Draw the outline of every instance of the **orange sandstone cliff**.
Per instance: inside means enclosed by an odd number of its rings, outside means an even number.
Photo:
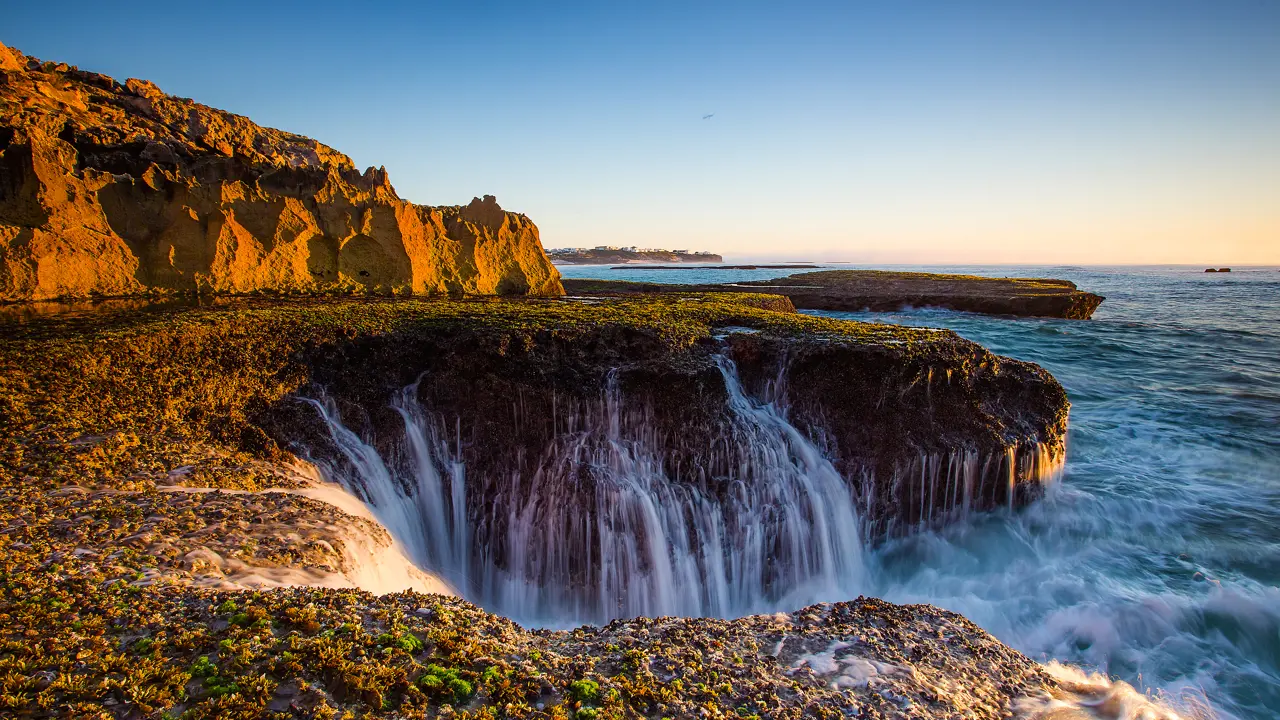
[[[192,291],[213,293],[350,291],[384,293],[563,294],[558,273],[544,254],[536,226],[524,215],[502,211],[491,195],[457,207],[422,207],[399,198],[382,168],[357,171],[350,158],[312,139],[257,125],[246,118],[166,94],[150,82],[132,79],[123,84],[107,76],[32,58],[0,44],[0,301]]]

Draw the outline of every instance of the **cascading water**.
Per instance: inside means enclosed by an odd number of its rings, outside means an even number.
[[[641,615],[734,616],[856,596],[865,583],[862,532],[851,488],[812,442],[788,422],[779,402],[756,402],[744,392],[731,359],[716,358],[729,398],[725,436],[697,481],[673,479],[664,468],[662,447],[643,411],[626,407],[616,375],[611,374],[597,406],[565,418],[554,442],[533,473],[494,483],[485,501],[467,505],[468,486],[462,466],[417,399],[417,383],[404,389],[391,403],[404,420],[404,462],[385,461],[371,445],[343,425],[335,406],[326,400],[308,400],[323,417],[350,471],[325,470],[366,501],[423,565],[445,577],[469,597],[494,610],[530,622],[601,621]]]
[[[315,407],[325,421],[335,445],[349,463],[351,472],[338,472],[321,466],[323,474],[338,481],[370,506],[379,521],[403,543],[417,562],[436,571],[457,587],[465,588],[468,552],[463,464],[449,460],[438,437],[434,435],[416,398],[417,386],[414,382],[394,398],[392,405],[404,418],[406,443],[412,456],[409,473],[394,473],[375,448],[343,424],[335,404],[328,398],[303,400]],[[440,471],[441,467],[448,469],[444,476]]]
[[[953,450],[944,454],[926,453],[899,464],[891,476],[889,496],[896,512],[880,513],[878,526],[870,528],[876,537],[896,537],[945,526],[970,519],[975,508],[1013,510],[1019,498],[1028,500],[1059,479],[1065,464],[1065,447],[1063,443],[1012,443],[1000,451],[986,452],[970,449]],[[865,502],[870,503],[877,497],[874,475],[869,475],[862,480],[867,488],[863,495]],[[868,506],[863,512],[864,518],[872,512]]]

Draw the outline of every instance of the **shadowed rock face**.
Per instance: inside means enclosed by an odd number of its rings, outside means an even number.
[[[853,339],[807,325],[804,333],[753,331],[755,317],[736,317],[732,328],[697,338],[691,345],[674,347],[648,330],[611,323],[572,337],[542,333],[511,340],[477,339],[489,330],[460,328],[438,333],[362,338],[308,358],[311,382],[336,402],[349,426],[389,458],[406,458],[403,416],[393,408],[393,397],[416,380],[415,394],[467,468],[468,500],[474,513],[496,512],[508,498],[512,478],[536,478],[539,493],[561,484],[590,506],[593,470],[584,461],[566,473],[557,467],[582,432],[619,425],[623,436],[648,445],[662,461],[663,473],[677,483],[700,487],[711,497],[725,497],[740,457],[724,448],[734,432],[725,383],[713,360],[718,354],[733,359],[745,391],[756,400],[784,407],[791,422],[830,458],[857,498],[866,534],[872,541],[947,521],[956,513],[1023,505],[1040,496],[1043,482],[1063,462],[1069,403],[1061,385],[1039,366],[995,355],[953,333],[870,325],[883,334]],[[344,465],[312,407],[285,399],[263,418],[265,431],[281,443],[340,467]],[[602,312],[639,303],[680,302],[668,295],[602,301]],[[612,417],[604,392],[610,376],[616,378],[620,416]],[[863,327],[852,323],[834,323],[831,328]],[[790,314],[797,326],[810,318]]]
[[[562,294],[559,275],[543,253],[536,226],[524,215],[504,212],[491,195],[456,208],[414,205],[398,197],[383,169],[356,170],[350,158],[312,139],[256,125],[246,118],[163,93],[151,82],[133,79],[122,84],[106,76],[28,57],[0,45],[0,300],[13,301],[100,295],[115,296],[167,291],[308,293],[344,290],[381,293]]]

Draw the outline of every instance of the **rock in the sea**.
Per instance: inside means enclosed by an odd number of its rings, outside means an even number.
[[[743,289],[759,286],[761,291],[784,294],[800,309],[889,311],[907,307],[937,307],[990,314],[1077,319],[1088,319],[1105,298],[1079,289],[1072,281],[1040,278],[993,278],[980,276],[863,270],[840,270],[799,274],[778,280],[744,283]]]
[[[260,490],[278,481],[242,469],[253,463],[208,460],[247,453],[265,463],[307,457],[369,498],[415,486],[424,512],[405,515],[397,536],[424,539],[423,551],[470,578],[471,596],[530,618],[544,609],[600,621],[632,615],[748,612],[810,578],[852,577],[860,544],[945,523],[969,513],[1033,500],[1062,461],[1069,404],[1064,390],[1044,369],[988,352],[950,332],[840,321],[772,310],[781,299],[747,293],[611,298],[588,302],[561,300],[232,300],[213,307],[154,312],[109,302],[86,317],[47,318],[0,332],[0,377],[13,409],[9,465],[26,486],[94,483],[124,491],[153,476],[156,482]],[[738,569],[698,563],[697,558],[722,558],[729,548],[744,548]],[[664,561],[690,574],[647,576]],[[57,469],[26,479],[34,462]]]
[[[938,307],[961,311],[1000,315],[1088,319],[1105,298],[1096,294],[1079,290],[1072,281],[1034,278],[996,278],[962,275],[864,270],[830,270],[798,274],[775,279],[730,284],[682,285],[574,279],[566,282],[564,287],[572,294],[650,292],[683,292],[700,291],[755,292],[784,295],[799,309],[847,311],[892,311],[910,307]]]
[[[793,609],[788,556],[775,551],[785,519],[803,520],[809,504],[785,515],[777,474],[749,475],[765,465],[749,451],[766,430],[791,441],[762,445],[780,464],[823,453],[838,467],[872,532],[882,533],[1033,497],[1039,445],[1060,460],[1069,405],[1060,385],[1035,365],[996,356],[950,332],[838,321],[793,313],[784,297],[720,293],[595,300],[234,299],[211,306],[111,301],[3,326],[0,344],[0,555],[7,577],[0,587],[1,630],[21,692],[0,694],[0,715],[263,717],[276,710],[311,716],[578,718],[700,717],[941,719],[1009,717],[1021,701],[1041,720],[1065,707],[1059,687],[1037,664],[951,612],[864,599],[736,619],[642,617],[572,630],[531,632],[460,599],[412,592],[376,595],[345,589],[282,588],[243,592],[232,587],[374,577],[379,555],[354,565],[357,538],[390,538],[381,526],[320,500],[287,449],[333,466],[363,461],[397,483],[409,469],[458,491],[467,554],[477,569],[464,589],[508,573],[606,603],[599,548],[633,546],[637,564],[606,567],[646,580],[667,548],[619,511],[643,507],[640,485],[615,482],[601,456],[627,463],[627,475],[703,505],[673,503],[672,520],[740,502],[758,509],[762,522],[710,528],[707,560],[748,557],[750,546],[770,557],[751,578],[769,607]],[[327,397],[369,444],[367,454],[343,457],[323,443],[331,430],[303,397]],[[401,440],[411,419],[436,430],[425,436],[462,462],[426,468]],[[522,517],[558,542],[536,545],[520,527]],[[583,619],[567,604],[548,618]],[[42,670],[67,678],[43,685]],[[815,524],[798,522],[807,541]]]
[[[543,253],[537,228],[527,216],[503,211],[491,195],[457,207],[428,207],[399,198],[382,168],[358,172],[350,158],[312,139],[256,125],[250,119],[166,94],[149,81],[130,79],[124,85],[105,75],[40,61],[0,45],[0,301],[96,296],[118,296],[171,291],[305,293],[340,291],[388,293],[562,294],[559,275]]]

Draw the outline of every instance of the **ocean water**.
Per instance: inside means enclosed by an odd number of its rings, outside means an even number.
[[[1066,661],[1108,674],[1178,703],[1204,702],[1222,717],[1269,719],[1280,717],[1280,272],[1275,268],[1238,268],[1230,274],[1204,274],[1201,267],[887,267],[883,268],[1068,279],[1108,298],[1089,321],[989,317],[928,308],[889,313],[821,312],[830,317],[948,328],[1001,354],[1036,362],[1050,370],[1067,388],[1072,404],[1067,469],[1045,499],[1014,513],[1001,512],[878,548],[869,560],[869,592],[892,601],[929,603],[961,612],[1005,642],[1038,659]],[[788,271],[641,270],[562,266],[564,276],[672,282],[720,282],[777,277]]]

